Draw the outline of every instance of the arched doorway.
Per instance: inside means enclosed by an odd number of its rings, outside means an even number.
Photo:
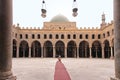
[[[40,42],[36,41],[34,41],[33,43],[32,41],[31,52],[31,57],[41,57],[41,46]]]
[[[27,41],[21,41],[19,48],[19,57],[28,57],[29,55],[29,47]]]
[[[17,57],[17,42],[14,38],[13,41],[13,55],[12,55],[14,58]]]
[[[57,41],[55,45],[56,56],[57,58],[60,54],[61,57],[64,57],[65,46],[63,41]]]
[[[111,52],[110,45],[108,40],[105,40],[104,43],[105,47],[104,45],[104,57],[106,58],[110,58],[111,54]]]
[[[89,51],[89,43],[85,41],[82,41],[79,45],[79,57],[86,58],[88,58],[90,56]]]
[[[99,41],[94,41],[92,45],[92,57],[95,58],[102,58],[102,50],[101,45]]]
[[[76,57],[77,53],[77,49],[76,44],[74,41],[70,41],[69,43],[68,41],[67,48],[67,57]]]
[[[47,40],[44,44],[44,57],[53,57],[53,47],[52,42],[48,41]]]

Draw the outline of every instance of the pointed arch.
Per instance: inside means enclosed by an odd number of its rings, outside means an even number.
[[[44,44],[44,57],[53,57],[53,45],[51,41],[46,41]]]
[[[69,41],[67,45],[67,57],[76,57],[77,55],[77,47],[75,41]]]
[[[59,40],[60,41],[57,41],[55,45],[56,57],[58,57],[60,55],[62,57],[66,56],[64,55],[65,51],[65,46],[64,42]]]
[[[105,40],[104,43],[105,47],[104,45],[104,57],[106,58],[110,58],[111,54],[111,50],[109,41],[107,40]]]
[[[29,55],[29,49],[28,42],[24,40],[20,42],[19,51],[19,57],[28,57]]]
[[[94,41],[92,44],[92,57],[95,58],[102,58],[102,50],[101,43],[98,41]]]
[[[31,57],[41,57],[41,46],[40,42],[36,40],[37,41],[33,41],[31,47]]]
[[[79,57],[84,57],[88,58],[90,56],[89,49],[89,43],[86,41],[82,41],[81,43],[80,41],[79,48]]]

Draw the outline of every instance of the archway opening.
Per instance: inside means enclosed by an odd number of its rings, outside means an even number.
[[[90,56],[89,51],[89,43],[85,41],[82,41],[79,45],[79,57],[86,58],[88,58]]]
[[[92,57],[95,58],[102,58],[102,50],[101,45],[99,41],[94,41],[92,45]]]
[[[31,57],[41,57],[41,46],[40,42],[36,41],[35,40],[32,44],[31,49]]]
[[[29,55],[29,47],[27,41],[21,41],[19,49],[19,57],[28,57]]]
[[[53,47],[52,42],[48,41],[47,40],[44,44],[44,57],[53,57]]]
[[[64,57],[65,46],[63,42],[62,41],[58,41],[58,43],[57,41],[55,45],[56,57],[60,56],[63,57]]]
[[[104,57],[106,58],[110,58],[111,56],[111,50],[110,45],[108,40],[105,40],[104,43],[105,47],[104,45]]]
[[[67,57],[76,57],[77,55],[77,50],[76,43],[74,41],[70,41],[67,45]]]

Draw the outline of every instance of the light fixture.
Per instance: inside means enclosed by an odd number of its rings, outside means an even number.
[[[47,13],[45,1],[43,0],[42,3],[41,15],[44,19],[46,16],[46,11]]]
[[[78,15],[77,10],[78,12],[77,4],[76,0],[73,0],[73,10],[72,8],[73,15],[72,13],[73,17],[76,17]]]

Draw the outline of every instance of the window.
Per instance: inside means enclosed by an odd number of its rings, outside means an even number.
[[[47,35],[45,33],[44,35],[44,39],[47,39]]]
[[[79,38],[82,39],[82,34],[80,34]]]
[[[68,39],[70,39],[70,34],[68,34]]]
[[[105,33],[103,33],[103,38],[105,38]]]
[[[38,37],[39,40],[40,38],[40,34],[39,33],[37,37]]]
[[[110,34],[111,33],[107,32],[107,36],[110,36]]]
[[[74,33],[73,38],[74,39],[76,39],[76,35]]]
[[[26,33],[25,38],[28,39],[28,34],[27,35]]]
[[[52,39],[52,34],[50,34],[49,37],[49,39]]]
[[[114,33],[114,29],[112,29],[112,36]]]
[[[20,34],[20,39],[22,39],[22,34]]]
[[[17,32],[15,35],[15,38],[17,38]]]
[[[88,34],[87,33],[85,37],[86,37],[87,40],[88,38]]]
[[[56,35],[56,39],[60,38],[59,37],[57,33]]]
[[[33,35],[32,33],[32,39],[36,38],[35,37],[34,33]]]
[[[99,35],[98,33],[98,39],[102,38],[101,37],[100,33]]]
[[[64,39],[64,35],[62,33],[61,38],[62,39]]]
[[[95,39],[95,35],[93,33],[92,35],[92,39]]]

